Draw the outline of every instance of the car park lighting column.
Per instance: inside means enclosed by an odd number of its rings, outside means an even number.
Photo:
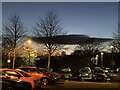
[[[101,66],[103,69],[103,57],[104,53],[102,51],[101,53]]]
[[[114,62],[113,53],[114,46],[110,46],[112,55],[111,66],[112,64],[112,70],[114,70],[115,60]]]

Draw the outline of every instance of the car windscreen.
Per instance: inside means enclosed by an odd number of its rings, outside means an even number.
[[[34,72],[32,73],[37,72],[41,72],[36,68],[19,68],[22,70],[26,72]]]
[[[0,76],[6,76],[5,73],[4,74],[1,70],[0,72]]]
[[[82,69],[81,68],[80,73],[89,73],[91,71],[88,69]]]
[[[22,77],[18,72],[11,70],[3,70],[4,73],[9,75],[12,76]]]
[[[41,72],[45,72],[45,73],[49,71],[45,69],[38,68],[39,71]]]
[[[104,73],[104,71],[102,70],[97,70],[94,72],[100,73]]]
[[[29,75],[25,72],[21,70],[17,70],[25,77],[32,77]]]
[[[81,72],[88,72],[88,70],[81,70]]]

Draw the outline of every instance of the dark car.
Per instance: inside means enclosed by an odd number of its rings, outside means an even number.
[[[42,72],[44,72],[52,76],[53,77],[55,82],[59,82],[62,81],[62,75],[61,74],[56,72],[52,70],[48,71],[48,69],[44,68],[40,68],[38,69]]]
[[[70,80],[81,80],[81,76],[80,78],[79,73],[80,75],[79,70],[73,70],[71,71]]]
[[[0,79],[0,83],[2,83],[2,90],[32,90],[32,88],[31,83],[25,81],[15,80],[6,78],[2,78],[2,82]]]
[[[68,80],[66,79],[70,79],[71,73],[71,68],[69,67],[61,67],[63,68],[59,68],[58,73],[60,73],[63,79]]]
[[[83,68],[82,68],[78,71],[80,72],[79,77],[81,80],[92,80],[92,73],[90,67],[85,67]]]
[[[111,69],[109,74],[112,82],[113,80],[113,82],[116,81],[120,81],[120,71],[112,70]]]
[[[96,81],[111,81],[111,79],[109,75],[101,68],[99,67],[100,68],[96,67],[98,68],[94,68],[93,73],[93,80]]]
[[[32,90],[32,86],[31,83],[27,82],[28,81],[24,81],[17,79],[12,79],[8,77],[10,76],[6,76],[4,73],[0,72],[0,85],[2,86],[1,90]]]

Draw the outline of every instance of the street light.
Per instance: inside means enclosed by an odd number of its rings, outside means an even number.
[[[111,46],[110,47],[112,50],[113,52],[113,48],[115,47]]]
[[[101,52],[101,66],[103,69],[103,54],[105,53]]]
[[[9,58],[7,61],[8,64],[8,68],[10,68],[10,66],[11,60]]]
[[[10,63],[12,61],[8,59],[7,62],[8,63]]]
[[[8,64],[8,68],[10,68],[10,62],[11,64],[10,55],[10,45],[8,45],[8,58],[7,62]]]
[[[33,43],[32,42],[30,38],[27,42],[29,44]]]

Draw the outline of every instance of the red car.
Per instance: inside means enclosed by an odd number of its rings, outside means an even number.
[[[11,78],[7,75],[1,71],[0,72],[0,86],[3,86],[1,87],[0,88],[0,90],[32,90],[32,86],[30,82],[21,80],[20,79],[16,79],[12,78],[14,79]]]
[[[40,71],[40,69],[36,67],[30,66],[25,66],[23,67],[19,67],[19,69],[23,70],[29,74],[30,75],[34,77],[39,78],[42,84],[42,85],[46,85],[49,84],[49,83],[54,81],[54,79],[50,74]]]
[[[37,89],[35,88],[41,87],[39,79],[32,77],[25,72],[19,69],[11,69],[5,68],[1,68],[0,71],[4,72],[6,75],[10,76],[10,78],[19,79],[21,80],[30,82],[32,86],[32,90]]]

